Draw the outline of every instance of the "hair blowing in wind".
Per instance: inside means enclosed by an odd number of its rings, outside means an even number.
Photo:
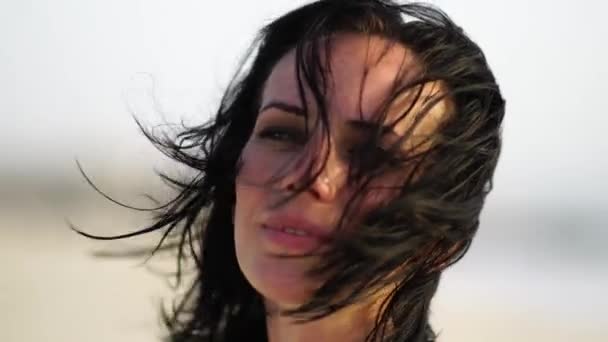
[[[381,124],[389,125],[385,111],[401,95],[409,93],[413,101],[400,112],[400,119],[410,119],[414,128],[441,100],[449,99],[454,109],[428,137],[413,137],[413,127],[391,147],[380,151],[375,149],[382,133],[369,134],[368,141],[350,155],[348,182],[358,190],[340,216],[335,243],[316,266],[310,270],[310,276],[325,279],[305,304],[285,313],[304,322],[321,318],[389,288],[366,341],[409,342],[435,341],[435,335],[429,323],[430,304],[440,280],[441,272],[465,255],[479,226],[479,218],[485,199],[492,187],[492,179],[499,155],[505,102],[481,49],[444,13],[431,5],[377,0],[326,0],[314,2],[283,15],[262,28],[227,88],[212,119],[198,126],[185,127],[176,135],[156,135],[143,128],[144,133],[161,152],[190,170],[190,176],[183,179],[159,174],[177,194],[164,205],[150,209],[155,215],[154,223],[137,231],[118,236],[102,237],[81,233],[92,238],[119,239],[161,230],[164,235],[156,248],[177,248],[178,279],[182,278],[183,266],[194,262],[194,280],[170,311],[164,314],[172,342],[217,341],[266,341],[265,312],[262,299],[240,271],[235,252],[233,221],[235,199],[235,180],[242,166],[241,153],[252,132],[260,106],[261,90],[272,69],[288,51],[295,51],[299,93],[304,99],[304,87],[310,88],[318,112],[316,121],[306,129],[310,135],[318,131],[329,141],[329,115],[325,103],[331,72],[326,63],[336,33],[347,33],[377,36],[408,47],[414,52],[422,68],[404,82],[395,81],[392,93],[376,116]],[[385,169],[404,169],[408,176],[396,190],[397,196],[369,213],[355,228],[350,226],[349,217],[357,210],[361,198],[374,189],[373,178]],[[295,192],[282,200],[287,201],[308,188],[320,173],[312,163]],[[445,85],[445,91],[431,91],[432,96],[427,96],[429,84],[438,81]],[[280,168],[270,182],[279,181],[286,171]],[[413,140],[405,153],[396,147]],[[319,156],[322,164],[329,157],[326,153]],[[311,111],[303,100],[305,116]]]

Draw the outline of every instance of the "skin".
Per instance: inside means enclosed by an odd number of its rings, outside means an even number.
[[[348,171],[348,151],[362,142],[368,132],[361,123],[371,123],[395,84],[409,81],[422,70],[414,54],[402,44],[392,44],[380,37],[349,34],[340,34],[333,37],[330,57],[331,77],[327,95],[327,111],[329,115],[329,141],[321,138],[320,131],[314,131],[307,144],[300,143],[290,132],[304,132],[305,118],[294,114],[295,109],[286,107],[302,108],[302,100],[298,94],[294,53],[290,52],[280,60],[265,83],[259,114],[253,133],[242,152],[243,165],[236,181],[236,200],[234,220],[236,253],[240,268],[249,282],[263,297],[270,317],[266,320],[270,342],[329,340],[342,341],[362,341],[371,328],[381,294],[366,302],[346,308],[322,319],[303,324],[295,324],[291,318],[278,315],[281,310],[293,308],[305,301],[322,282],[305,274],[318,260],[317,256],[286,258],[280,256],[293,255],[293,251],[269,242],[262,233],[261,225],[274,215],[287,214],[303,216],[315,224],[329,230],[337,224],[340,214],[353,194],[354,188],[345,181]],[[401,145],[404,150],[424,148],[419,139],[433,132],[451,110],[451,104],[446,100],[442,100],[429,110],[418,124],[414,125],[414,115],[408,115],[394,125],[392,133],[387,133],[382,141],[388,146],[411,129],[414,134]],[[275,206],[281,198],[292,191],[301,180],[307,163],[319,166],[321,174],[305,191],[280,206]],[[365,194],[357,212],[362,215],[395,196],[395,190],[379,189]],[[413,101],[413,92],[405,92],[390,104],[386,122],[394,122]],[[407,170],[389,170],[373,181],[373,185],[396,186],[404,181]],[[305,100],[309,108],[309,127],[313,127],[318,111],[310,94],[306,89]],[[421,97],[434,96],[445,89],[441,83],[425,84]],[[278,182],[268,182],[278,170],[285,170]],[[287,128],[288,132],[268,134],[269,129],[277,127]],[[326,151],[330,154],[324,165],[318,160]],[[414,113],[424,106],[420,101],[414,104]],[[355,223],[361,217],[351,217]],[[289,105],[274,106],[276,102]]]

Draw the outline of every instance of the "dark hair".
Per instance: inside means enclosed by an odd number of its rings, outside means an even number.
[[[420,74],[405,86],[395,84],[394,95],[386,103],[407,90],[421,91],[428,82],[439,80],[445,83],[447,91],[428,102],[416,117],[421,116],[444,97],[454,103],[454,111],[427,141],[432,141],[431,147],[400,158],[401,164],[409,163],[420,170],[401,187],[397,198],[371,213],[363,225],[337,244],[311,273],[328,275],[328,279],[306,304],[287,313],[303,320],[317,319],[362,299],[391,284],[391,291],[383,304],[367,341],[435,341],[435,336],[429,324],[429,307],[443,270],[465,254],[479,225],[479,216],[486,196],[489,192],[500,149],[500,135],[505,103],[482,51],[442,11],[429,5],[414,3],[399,4],[388,0],[321,0],[301,7],[276,19],[262,29],[223,96],[215,117],[203,125],[185,128],[175,137],[154,135],[143,128],[144,133],[164,154],[194,170],[194,177],[184,180],[161,174],[162,179],[177,190],[177,196],[161,207],[152,209],[157,212],[155,224],[135,232],[107,238],[124,238],[164,228],[164,234],[157,248],[162,248],[168,237],[177,238],[178,280],[183,266],[189,259],[197,263],[194,282],[172,311],[165,315],[172,342],[266,340],[265,313],[261,298],[244,277],[237,263],[232,218],[235,201],[235,179],[239,171],[241,151],[252,133],[264,84],[274,66],[288,51],[295,50],[299,90],[302,95],[304,83],[310,87],[319,108],[321,121],[328,122],[324,106],[325,81],[331,71],[323,69],[323,47],[331,47],[331,36],[341,32],[375,35],[406,46],[414,52],[422,67]],[[370,175],[395,157],[389,153],[380,154],[362,150],[353,157],[353,180],[365,191]],[[313,174],[298,190],[304,190],[317,175]]]

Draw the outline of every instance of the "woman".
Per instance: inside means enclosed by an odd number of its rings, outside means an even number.
[[[388,0],[328,0],[311,3],[282,16],[263,28],[233,82],[227,89],[215,117],[206,124],[185,129],[176,139],[146,135],[166,154],[196,171],[190,180],[165,179],[179,191],[177,197],[159,209],[156,224],[136,232],[108,238],[123,238],[165,228],[165,236],[178,236],[178,267],[193,258],[196,263],[196,281],[167,318],[171,341],[259,341],[282,342],[313,341],[435,341],[429,322],[429,307],[442,271],[461,257],[471,243],[499,155],[501,122],[505,103],[481,50],[440,10],[421,4],[397,4]]]

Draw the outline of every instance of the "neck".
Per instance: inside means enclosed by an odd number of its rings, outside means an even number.
[[[304,323],[296,323],[292,317],[279,315],[276,306],[267,304],[267,309],[270,313],[266,322],[269,342],[294,342],[327,341],[364,342],[367,335],[372,329],[375,316],[375,312],[370,308],[374,305],[353,305],[340,310],[320,319]]]

